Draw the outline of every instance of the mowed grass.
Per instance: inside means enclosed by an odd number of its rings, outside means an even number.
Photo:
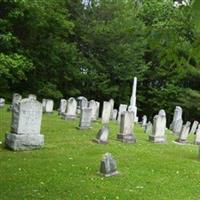
[[[198,158],[198,146],[194,145],[179,146],[171,142],[176,138],[170,133],[167,134],[168,144],[153,144],[148,141],[148,137],[139,125],[135,126],[134,130],[137,140],[137,144],[125,144],[116,140],[116,134],[119,133],[119,126],[114,122],[110,122],[110,129],[109,144],[105,145],[96,144],[91,141],[102,126],[100,121],[93,123],[91,130],[76,130],[79,120],[71,121],[63,121],[55,112],[51,115],[43,115],[42,128],[42,132],[45,136],[45,147],[39,150],[19,152],[15,152],[5,149],[4,144],[4,134],[9,131],[10,127],[11,113],[6,111],[6,107],[0,110],[0,140],[3,144],[0,144],[0,200],[8,200],[17,199],[21,200],[28,199],[49,199],[47,200],[71,199],[75,200],[82,199],[106,199],[110,200],[114,199],[163,200],[184,200],[196,200],[200,199],[200,162]],[[98,174],[100,163],[102,156],[105,152],[110,152],[117,161],[120,176],[105,178]],[[191,144],[193,141],[193,137],[191,134],[190,138]]]

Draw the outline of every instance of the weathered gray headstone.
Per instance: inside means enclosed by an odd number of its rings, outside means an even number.
[[[96,109],[96,119],[100,118],[99,117],[100,106],[100,102],[96,101],[96,106],[97,104]]]
[[[136,141],[136,139],[133,132],[134,123],[133,122],[133,117],[134,117],[132,112],[131,112],[126,111],[122,113],[121,116],[120,128],[120,132],[117,136],[117,140],[118,139],[123,142],[130,143],[135,143]]]
[[[146,126],[145,129],[145,133],[149,134],[147,135],[152,135],[152,123],[149,121]]]
[[[92,110],[92,121],[96,121],[97,117],[97,104],[95,100],[90,100],[89,102],[89,106]]]
[[[126,111],[127,111],[127,105],[125,104],[120,104],[118,114],[118,120],[117,118],[118,122],[119,124],[121,120],[121,114]]]
[[[6,133],[6,138],[5,142],[7,147],[13,150],[22,150],[37,149],[43,147],[44,143],[44,136],[40,134],[42,115],[42,104],[36,100],[32,99],[26,98],[17,103],[14,104],[12,111],[12,116],[11,133],[7,134]]]
[[[45,113],[49,113],[49,114],[53,112],[54,102],[54,101],[50,99],[46,99],[45,112]]]
[[[173,132],[174,134],[179,135],[181,131],[183,125],[182,114],[182,108],[180,106],[176,106],[174,113],[173,120],[170,126],[170,128]]]
[[[29,94],[28,97],[29,98],[35,99],[36,101],[37,97],[37,96],[33,94]]]
[[[199,123],[197,130],[196,129],[195,139],[194,143],[198,145],[200,145],[200,125]]]
[[[149,140],[155,143],[165,143],[166,141],[165,133],[166,125],[166,115],[164,110],[159,111],[159,114],[154,117],[153,122],[152,134],[150,135],[149,136]]]
[[[80,114],[82,108],[88,107],[88,102],[87,98],[83,96],[79,96],[77,99],[77,113]]]
[[[108,143],[109,129],[108,127],[104,127],[100,129],[97,134],[95,139],[93,140],[96,142],[100,144],[107,144]]]
[[[22,96],[20,94],[16,93],[14,93],[12,99],[12,103],[9,109],[9,111],[12,111],[12,109],[15,103],[17,103],[21,101],[22,100]]]
[[[114,176],[119,174],[119,171],[118,173],[117,168],[116,161],[115,161],[110,153],[106,153],[103,157],[102,161],[101,159],[100,169],[100,173],[104,175],[106,177]]]
[[[111,103],[106,101],[104,101],[103,104],[102,119],[102,124],[108,124],[110,119],[111,111]]]
[[[4,107],[5,103],[5,99],[4,98],[0,98],[0,108],[3,107]]]
[[[185,144],[186,142],[187,144],[187,139],[189,134],[190,128],[191,123],[190,123],[188,120],[184,126],[183,124],[183,126],[178,139],[177,142]]]
[[[43,111],[44,113],[46,109],[46,105],[47,99],[42,99],[42,105]]]
[[[76,102],[75,98],[72,97],[68,99],[67,104],[66,112],[62,114],[62,118],[67,119],[74,119],[76,118],[77,104],[77,100]]]
[[[81,109],[80,121],[79,126],[80,129],[89,129],[91,127],[91,123],[92,109],[90,108],[85,107]]]
[[[142,120],[141,126],[145,128],[147,124],[147,116],[145,115],[143,115]]]
[[[118,110],[116,109],[115,108],[112,112],[112,118],[110,119],[114,120],[118,120],[117,119]]]
[[[109,101],[111,105],[110,119],[112,120],[112,114],[114,107],[114,101],[115,100],[111,99]]]
[[[191,134],[194,134],[196,132],[199,122],[198,121],[194,121],[192,127],[190,131]]]
[[[65,99],[61,99],[60,102],[59,114],[61,114],[61,115],[66,112],[67,104],[67,100]]]

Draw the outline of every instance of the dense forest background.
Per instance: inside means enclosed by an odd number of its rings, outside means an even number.
[[[0,0],[0,96],[10,100],[14,91],[26,95],[30,93],[36,94],[40,98],[51,98],[58,102],[62,98],[82,95],[90,99],[95,99],[100,101],[107,100],[111,98],[115,99],[116,107],[120,103],[129,103],[133,77],[138,76],[137,104],[139,111],[139,115],[146,114],[151,117],[161,108],[166,110],[170,118],[176,105],[183,106],[185,119],[194,120],[200,118],[200,33],[198,28],[195,24],[193,6],[183,6],[175,8],[172,0],[96,0],[90,0],[88,6],[80,0]]]

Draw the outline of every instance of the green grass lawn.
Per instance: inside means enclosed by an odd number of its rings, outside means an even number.
[[[169,132],[167,136],[168,140],[168,144],[153,144],[148,141],[148,137],[143,131],[141,127],[136,126],[134,131],[137,138],[137,144],[125,144],[116,140],[116,136],[119,131],[119,126],[113,122],[110,123],[110,131],[109,144],[105,145],[96,144],[91,141],[95,136],[101,125],[100,121],[93,123],[91,130],[77,130],[78,120],[72,121],[64,121],[58,116],[56,112],[52,115],[43,115],[42,132],[45,136],[45,147],[39,150],[20,152],[15,152],[5,149],[3,142],[5,133],[9,132],[10,126],[11,113],[6,111],[6,108],[0,109],[0,141],[3,141],[0,145],[0,200],[9,199],[7,200],[17,199],[21,200],[28,199],[48,199],[56,200],[71,199],[75,200],[82,199],[106,199],[110,200],[114,199],[155,200],[184,200],[196,200],[200,199],[200,162],[198,159],[198,146],[192,145],[179,146],[171,142],[175,139]],[[105,152],[110,152],[117,161],[118,166],[119,176],[105,178],[97,174],[102,156]],[[193,136],[190,136],[190,141],[193,142]]]

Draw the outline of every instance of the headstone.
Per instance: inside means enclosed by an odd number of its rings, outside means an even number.
[[[129,112],[133,112],[134,116],[133,118],[134,122],[138,122],[137,112],[136,99],[137,82],[137,77],[134,77],[134,79],[132,89],[132,93],[131,97],[130,102]]]
[[[54,101],[50,99],[46,99],[45,112],[46,113],[50,114],[53,113]]]
[[[188,120],[184,126],[183,124],[183,126],[178,139],[177,142],[185,144],[187,143],[187,139],[189,134],[190,128],[191,123],[190,123]]]
[[[91,120],[92,110],[91,108],[83,107],[81,110],[81,114],[80,118],[79,129],[89,129],[91,126]]]
[[[104,101],[103,104],[102,119],[102,124],[108,124],[110,119],[111,109],[111,103],[106,101]]]
[[[147,116],[145,115],[143,115],[142,120],[142,125],[141,123],[142,127],[144,127],[145,128],[147,124]]]
[[[100,144],[107,144],[108,143],[108,139],[109,131],[108,127],[104,127],[100,129],[97,134],[95,139],[93,140],[96,142]]]
[[[37,96],[33,94],[30,94],[29,93],[28,98],[31,98],[35,100],[37,99]]]
[[[60,102],[59,114],[61,114],[61,115],[65,113],[66,112],[67,104],[67,100],[65,99],[61,99]]]
[[[170,126],[170,128],[173,132],[174,134],[179,135],[181,131],[183,125],[182,114],[182,108],[180,106],[176,106],[174,113],[173,120]]]
[[[118,139],[123,142],[128,143],[135,143],[136,141],[136,139],[133,132],[133,125],[134,127],[133,118],[133,113],[131,112],[126,111],[122,113],[121,116],[120,128],[120,132],[117,136],[117,140]]]
[[[16,93],[14,93],[12,99],[12,103],[9,109],[9,111],[12,111],[12,109],[15,103],[17,103],[21,101],[22,100],[22,96],[20,94]]]
[[[83,96],[79,96],[77,99],[77,113],[80,114],[82,108],[88,107],[88,102],[87,98],[86,98]]]
[[[121,120],[121,114],[126,111],[127,111],[127,105],[125,104],[120,104],[118,114],[118,120],[117,118],[118,122],[119,124]]]
[[[198,121],[194,121],[192,127],[190,131],[191,134],[195,134],[196,131],[199,123]]]
[[[62,116],[62,118],[67,119],[75,119],[76,117],[77,103],[77,101],[72,97],[68,99],[67,103],[67,107],[66,111]]]
[[[40,134],[42,115],[42,104],[36,100],[32,99],[26,98],[17,103],[14,104],[12,111],[12,116],[11,133],[7,134],[6,135],[6,140],[5,142],[7,147],[13,150],[22,150],[37,149],[43,147],[44,143],[44,136]]]
[[[114,109],[112,113],[112,120],[117,120],[117,118],[118,110],[116,109]]]
[[[149,135],[149,140],[155,143],[165,143],[166,141],[165,133],[166,125],[166,115],[164,110],[161,110],[158,115],[155,116],[153,120],[153,124],[152,133],[153,134]]]
[[[103,157],[102,161],[101,159],[100,169],[100,173],[104,175],[106,177],[114,176],[119,174],[119,171],[118,173],[117,168],[116,161],[115,161],[110,153],[106,153]]]
[[[96,101],[96,106],[97,104],[96,109],[96,119],[100,118],[99,117],[100,106],[100,102]]]
[[[149,121],[146,126],[145,129],[145,133],[149,134],[147,135],[152,135],[152,123]]]
[[[112,114],[114,107],[114,101],[115,100],[111,99],[109,101],[111,105],[110,119],[112,120]]]
[[[97,104],[95,100],[90,100],[89,102],[89,106],[92,110],[92,121],[96,121],[97,117]]]
[[[200,125],[199,123],[197,130],[196,129],[195,139],[194,143],[198,145],[200,145]]]
[[[5,99],[4,98],[0,98],[0,108],[3,107],[4,107],[5,103]]]

